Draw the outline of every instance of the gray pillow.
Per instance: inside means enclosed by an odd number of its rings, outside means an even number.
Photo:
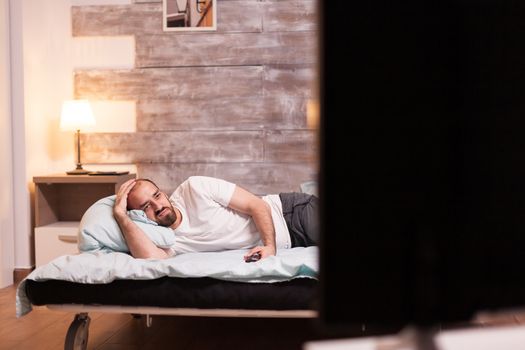
[[[102,250],[106,251],[129,252],[129,249],[118,225],[113,215],[113,208],[116,196],[115,194],[101,199],[94,203],[84,214],[80,222],[78,246],[80,252],[89,252]],[[160,226],[155,222],[148,219],[142,210],[132,210],[127,213],[137,226],[159,247],[164,248],[171,247],[175,242],[175,238],[173,230],[167,227]]]

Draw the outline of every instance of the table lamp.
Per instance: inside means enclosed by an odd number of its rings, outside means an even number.
[[[76,131],[77,155],[77,160],[76,169],[65,172],[69,175],[84,175],[89,173],[89,171],[83,169],[82,166],[80,156],[81,152],[80,147],[80,129],[87,126],[94,125],[95,121],[90,104],[87,100],[70,100],[64,102],[62,106],[60,125],[60,129],[64,131]]]

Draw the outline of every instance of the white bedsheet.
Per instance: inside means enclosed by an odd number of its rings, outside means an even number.
[[[276,255],[256,262],[247,263],[242,259],[247,250],[236,250],[220,252],[187,253],[166,259],[156,260],[134,259],[128,254],[116,252],[112,253],[83,253],[76,255],[65,255],[57,258],[45,265],[38,267],[19,284],[16,295],[16,312],[18,318],[32,311],[32,306],[25,293],[25,283],[26,279],[37,280],[61,280],[81,283],[98,284],[109,283],[116,279],[154,279],[166,276],[175,277],[210,277],[223,280],[258,283],[263,282],[279,282],[301,277],[312,278],[317,278],[318,270],[318,247],[297,247],[290,249],[280,249]]]

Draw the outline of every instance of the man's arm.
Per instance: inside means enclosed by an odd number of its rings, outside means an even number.
[[[244,189],[238,186],[236,186],[228,207],[251,216],[261,236],[264,246],[262,247],[253,247],[246,255],[251,255],[257,252],[261,253],[261,259],[276,254],[275,231],[271,214],[271,208],[265,201]]]
[[[135,223],[131,220],[127,214],[127,202],[128,194],[136,183],[134,179],[127,181],[120,187],[116,196],[113,212],[115,218],[123,234],[131,254],[134,258],[155,258],[159,259],[169,257],[168,250],[165,250],[156,246]]]

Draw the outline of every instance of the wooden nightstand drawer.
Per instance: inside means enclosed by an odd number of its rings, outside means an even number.
[[[58,222],[48,225],[35,228],[35,262],[37,267],[47,263],[59,256],[78,253],[78,233],[79,221],[67,222]]]

